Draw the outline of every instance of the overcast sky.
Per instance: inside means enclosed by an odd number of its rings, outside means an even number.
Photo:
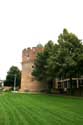
[[[74,33],[81,39],[83,39],[83,0],[0,0],[0,79],[4,79],[5,77],[7,72],[12,65],[16,65],[17,66],[21,69],[21,59],[22,49],[29,47],[35,46],[39,43],[42,43],[43,45],[49,40],[53,40],[55,43],[57,39],[59,34],[62,32],[63,28],[67,28],[69,31]]]

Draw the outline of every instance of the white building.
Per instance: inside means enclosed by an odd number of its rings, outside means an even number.
[[[0,89],[3,89],[4,87],[4,81],[2,80],[0,80]]]

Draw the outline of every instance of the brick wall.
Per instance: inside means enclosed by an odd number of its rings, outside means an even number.
[[[28,48],[23,50],[22,55],[22,74],[21,83],[21,87],[20,91],[32,91],[30,92],[34,91],[32,92],[37,92],[41,91],[45,89],[47,89],[47,84],[45,83],[41,83],[37,81],[32,77],[31,72],[32,74],[32,68],[33,70],[32,66],[34,65],[34,61],[36,58],[36,56],[38,52],[42,52],[43,50],[43,48],[38,48],[34,47],[32,48]]]

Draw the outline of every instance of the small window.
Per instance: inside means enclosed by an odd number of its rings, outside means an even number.
[[[32,68],[34,68],[34,65],[32,65]]]
[[[27,57],[29,57],[29,54],[27,54]]]

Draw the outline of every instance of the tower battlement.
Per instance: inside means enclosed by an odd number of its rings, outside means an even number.
[[[27,48],[23,49],[22,54],[22,63],[29,62],[29,61],[34,62],[35,59],[38,52],[42,52],[43,50],[43,48],[33,47],[31,48]]]

